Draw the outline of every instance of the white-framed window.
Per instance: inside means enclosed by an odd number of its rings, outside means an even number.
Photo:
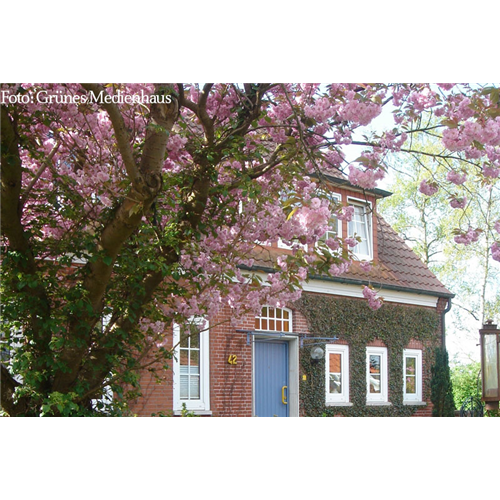
[[[380,402],[378,403],[388,402],[388,373],[387,352],[387,348],[383,347],[367,347],[366,350],[367,394],[367,402]]]
[[[175,349],[173,369],[174,373],[174,411],[182,410],[184,404],[187,410],[196,411],[210,411],[209,351],[209,336],[208,321],[202,318],[192,318],[188,324],[181,326],[174,323],[173,332],[173,340]]]
[[[325,382],[326,400],[326,404],[349,403],[349,349],[347,345],[326,344],[325,349],[325,368],[326,378]]]
[[[372,217],[372,208],[371,203],[349,198],[348,201],[349,205],[354,208],[354,214],[352,219],[348,224],[348,237],[359,237],[361,240],[352,250],[357,257],[361,259],[370,260],[373,258],[373,240]]]
[[[334,239],[342,236],[341,221],[333,214],[330,219],[328,229],[322,239],[324,242],[328,239]],[[337,193],[333,193],[329,192],[327,196],[331,202],[331,206],[333,209],[333,205],[341,203],[341,195]]]
[[[403,399],[404,402],[422,402],[422,351],[414,349],[404,349],[403,354],[404,359],[403,368],[403,374],[404,378],[403,382],[404,386]]]
[[[274,332],[292,332],[292,311],[287,308],[277,308],[269,306],[264,306],[261,311],[261,315],[255,317],[255,330]]]

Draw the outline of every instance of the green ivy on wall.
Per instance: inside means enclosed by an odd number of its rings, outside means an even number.
[[[306,340],[300,352],[301,374],[306,374],[306,380],[301,379],[300,391],[301,409],[306,416],[411,416],[420,406],[403,404],[403,351],[408,345],[411,339],[422,341],[424,345],[423,358],[423,366],[425,385],[423,389],[423,400],[428,402],[430,393],[430,373],[434,348],[440,344],[439,328],[439,315],[435,310],[409,306],[385,304],[377,311],[372,311],[363,300],[336,298],[317,295],[305,295],[294,304],[295,308],[305,316],[313,336],[326,337],[337,337],[349,345],[349,378],[351,406],[325,406],[325,361],[314,362],[310,356],[310,348]],[[390,406],[366,406],[366,345],[378,338],[387,346],[389,377],[388,381]]]

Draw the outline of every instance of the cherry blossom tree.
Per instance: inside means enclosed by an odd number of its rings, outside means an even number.
[[[476,179],[486,191],[500,176],[500,112],[498,87],[463,84],[204,84],[5,84],[1,85],[2,235],[2,407],[9,415],[84,415],[101,411],[101,396],[107,387],[119,395],[107,411],[120,412],[135,393],[138,372],[171,358],[164,336],[173,322],[186,325],[192,317],[216,318],[223,307],[231,306],[235,320],[249,312],[257,313],[263,304],[280,305],[296,300],[309,273],[339,275],[353,263],[352,242],[325,236],[331,215],[348,220],[353,213],[332,201],[324,175],[346,175],[353,185],[370,190],[386,175],[385,156],[390,152],[413,154],[412,134],[424,132],[442,136],[443,149],[433,157],[446,167],[446,177],[431,174],[419,188],[429,196],[442,186],[458,185],[463,176]],[[491,227],[457,227],[457,244],[473,244],[477,231],[489,231],[493,259],[500,259],[498,222]],[[393,125],[359,140],[357,133],[372,122],[389,105],[393,110]],[[267,250],[269,243],[283,242],[293,250],[275,259]],[[376,291],[367,286],[362,293],[374,310],[382,305]],[[347,162],[346,151],[353,145],[364,147],[357,161]],[[254,271],[255,258],[275,271],[264,276]],[[466,171],[455,171],[454,159],[463,159],[468,166]]]
[[[454,170],[447,170],[446,165],[439,165],[432,156],[420,155],[414,159],[398,154],[387,161],[395,172],[391,177],[391,184],[385,188],[394,193],[377,204],[377,210],[403,238],[445,286],[455,294],[452,304],[450,321],[447,325],[447,348],[453,363],[458,359],[477,358],[477,332],[488,319],[495,318],[500,312],[499,283],[500,264],[494,261],[494,254],[491,249],[493,234],[498,234],[495,225],[500,218],[500,184],[491,183],[487,189],[473,176],[466,178],[467,165],[454,160]],[[413,144],[419,151],[439,154],[442,149],[441,139],[426,134],[424,143],[414,139]],[[438,190],[432,197],[425,194],[418,189],[424,179],[428,179],[430,175],[451,181],[448,185],[438,186]],[[471,232],[473,242],[459,234],[466,229]],[[494,232],[471,229],[481,227],[492,227]]]

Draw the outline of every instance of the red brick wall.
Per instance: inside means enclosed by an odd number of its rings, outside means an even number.
[[[166,414],[172,413],[173,407],[173,372],[171,368],[174,360],[170,360],[168,364],[170,369],[164,370],[157,364],[156,378],[151,372],[146,369],[141,373],[140,384],[142,393],[141,397],[130,404],[130,411],[138,416],[150,416],[154,413],[157,414],[161,413]],[[168,349],[172,347],[173,337],[171,329],[167,334],[167,343],[165,347]]]
[[[233,416],[252,416],[252,342],[248,343],[246,334],[236,332],[237,328],[251,330],[255,328],[255,320],[253,316],[248,316],[236,327],[232,327],[228,321],[210,330],[210,381],[211,385],[210,398],[211,409],[213,415],[226,417]],[[217,323],[221,320],[228,320],[230,316],[230,309],[226,308],[222,317],[217,319]],[[228,363],[229,356],[236,356],[236,364]]]

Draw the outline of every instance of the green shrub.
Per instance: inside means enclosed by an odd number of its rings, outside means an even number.
[[[451,378],[453,389],[455,409],[459,410],[466,399],[472,396],[481,396],[481,384],[480,373],[481,367],[479,362],[473,362],[466,365],[459,364],[452,367],[451,370]]]
[[[453,389],[451,381],[450,371],[447,351],[441,348],[435,348],[435,361],[431,371],[431,400],[433,404],[433,416],[444,417],[454,416],[454,412],[455,408],[453,396]]]

